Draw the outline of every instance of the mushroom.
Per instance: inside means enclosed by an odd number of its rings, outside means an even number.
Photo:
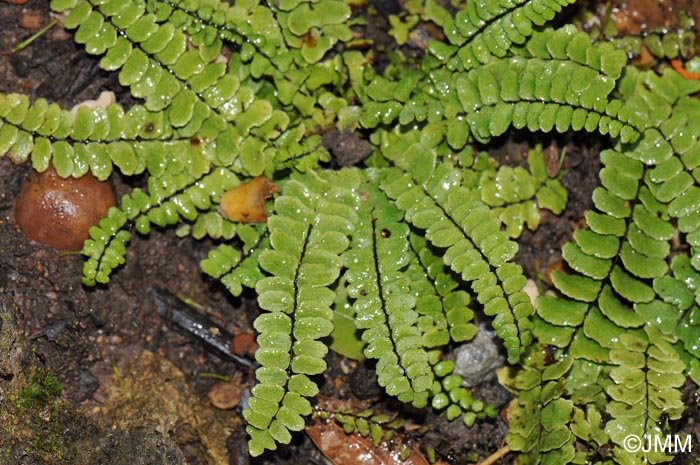
[[[106,216],[109,208],[117,203],[113,186],[108,181],[100,181],[90,174],[77,178],[62,179],[56,172],[55,168],[51,167],[42,173],[32,172],[25,181],[15,204],[15,220],[24,233],[34,241],[51,246],[58,250],[73,251],[80,250],[88,237],[90,227],[97,225],[102,217]]]

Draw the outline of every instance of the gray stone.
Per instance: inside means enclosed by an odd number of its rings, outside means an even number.
[[[497,369],[503,366],[505,358],[499,352],[498,339],[494,332],[480,325],[479,330],[475,338],[469,342],[464,344],[455,350],[455,366],[454,373],[460,375],[463,379],[463,385],[467,387],[477,385],[494,377]]]

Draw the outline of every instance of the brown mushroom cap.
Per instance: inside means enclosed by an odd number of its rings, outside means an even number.
[[[89,236],[89,228],[98,224],[102,217],[106,216],[109,208],[116,204],[115,192],[110,182],[97,180],[91,173],[77,179],[73,178],[63,179],[56,172],[52,166],[43,173],[32,172],[25,181],[15,205],[15,220],[26,235],[37,242],[51,246],[59,250],[73,251],[82,249],[83,243]]]

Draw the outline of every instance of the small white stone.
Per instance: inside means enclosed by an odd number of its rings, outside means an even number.
[[[494,332],[480,325],[479,330],[475,338],[456,349],[455,354],[455,366],[454,373],[462,377],[464,386],[469,387],[479,384],[494,377],[497,369],[504,365],[504,358],[499,351],[499,347],[497,343],[498,338]]]
[[[74,121],[77,114],[78,110],[81,106],[85,106],[89,108],[98,108],[96,107],[106,108],[111,104],[116,103],[116,97],[113,91],[103,91],[100,95],[97,100],[87,100],[80,103],[72,107],[70,111],[72,120]]]
[[[539,290],[534,280],[528,279],[523,289],[523,290],[530,298],[532,305],[534,306],[537,299],[539,295]]]

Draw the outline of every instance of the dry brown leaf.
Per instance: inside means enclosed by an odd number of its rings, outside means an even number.
[[[405,460],[401,460],[398,448],[392,451],[383,444],[375,448],[371,439],[357,434],[346,434],[338,424],[332,421],[324,422],[317,420],[317,422],[306,427],[305,431],[314,443],[328,460],[335,465],[428,465],[428,460],[413,446],[409,457]]]
[[[279,191],[275,183],[261,176],[259,176],[245,183],[235,187],[223,194],[220,201],[220,211],[229,219],[234,222],[253,223],[259,223],[266,222],[267,218],[265,207],[265,201],[271,194]]]
[[[255,334],[251,332],[246,332],[235,335],[231,342],[231,352],[239,356],[244,357],[246,356],[254,358],[255,353],[258,347],[258,345],[255,339]]]

